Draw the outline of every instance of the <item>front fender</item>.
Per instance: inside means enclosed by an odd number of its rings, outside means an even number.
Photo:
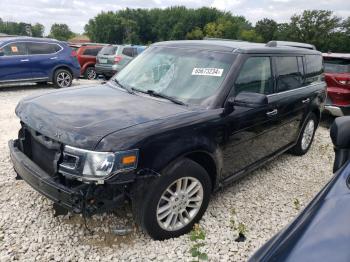
[[[182,137],[178,139],[173,140],[162,147],[156,147],[155,149],[155,144],[148,148],[142,150],[144,155],[144,164],[160,172],[170,164],[175,161],[182,158],[195,153],[200,153],[207,154],[215,162],[216,166],[220,166],[223,161],[220,161],[221,157],[221,151],[217,144],[216,144],[208,138],[203,136],[197,137]],[[152,152],[154,154],[149,154]]]

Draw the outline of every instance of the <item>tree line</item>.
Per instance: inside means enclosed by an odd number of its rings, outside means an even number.
[[[126,9],[114,12],[102,12],[88,22],[85,28],[85,32],[92,40],[97,42],[118,43],[135,43],[146,44],[166,40],[191,39],[202,39],[206,37],[220,38],[242,40],[256,42],[267,42],[271,40],[297,41],[313,44],[321,51],[344,52],[350,52],[350,17],[344,19],[333,14],[333,11],[323,10],[305,10],[301,15],[293,15],[288,23],[278,23],[272,19],[266,18],[258,21],[255,26],[243,16],[236,16],[229,12],[219,10],[215,8],[211,8],[205,7],[197,9],[191,9],[180,6],[163,9]]]
[[[202,39],[206,37],[232,39],[256,42],[267,42],[271,40],[297,41],[313,44],[321,51],[344,52],[350,52],[350,17],[342,18],[335,15],[332,11],[324,10],[306,10],[301,14],[291,16],[289,23],[279,23],[269,18],[261,19],[254,25],[243,16],[236,16],[229,12],[219,10],[215,8],[204,7],[196,9],[187,8],[182,6],[176,6],[163,9],[125,9],[114,12],[102,12],[88,21],[85,27],[85,33],[94,42],[122,44],[122,43],[147,44],[159,41],[185,39]],[[6,22],[0,19],[0,33],[20,35],[28,35],[26,23]],[[75,35],[66,24],[54,24],[51,28],[49,37],[61,40],[67,40]],[[31,34],[41,38],[44,34],[44,26],[38,23],[31,26]]]
[[[44,37],[45,28],[42,24],[38,23],[33,24],[29,24],[22,22],[15,22],[3,21],[0,17],[0,33],[11,35],[29,36],[38,37]],[[71,31],[67,24],[58,24],[56,23],[51,26],[50,34],[47,37],[53,38],[64,41],[69,39],[77,35]]]

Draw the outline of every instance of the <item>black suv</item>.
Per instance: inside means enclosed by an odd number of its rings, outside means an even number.
[[[17,105],[16,112],[22,124],[18,139],[9,141],[11,156],[18,178],[22,178],[35,189],[55,202],[56,211],[68,210],[89,215],[120,207],[127,200],[131,201],[135,220],[153,239],[164,239],[178,236],[189,231],[195,222],[199,221],[206,209],[212,192],[253,170],[287,150],[297,155],[304,155],[309,149],[324,106],[326,85],[322,79],[322,58],[319,52],[302,46],[294,47],[219,40],[203,40],[199,41],[175,41],[156,43],[130,63],[117,75],[104,85],[66,90],[25,98]]]

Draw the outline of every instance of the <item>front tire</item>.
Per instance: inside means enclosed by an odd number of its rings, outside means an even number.
[[[194,161],[185,158],[172,165],[171,167],[166,169],[161,176],[157,178],[148,185],[143,193],[138,195],[133,201],[133,207],[134,217],[137,223],[155,240],[160,240],[177,237],[191,231],[194,224],[200,220],[208,206],[211,192],[211,181],[208,174],[204,168]]]
[[[290,151],[292,154],[300,156],[306,154],[308,151],[313,141],[313,140],[318,122],[316,115],[312,112],[307,118],[301,132],[299,137],[297,143]]]
[[[54,76],[53,82],[55,87],[58,88],[62,88],[69,87],[72,85],[73,77],[71,73],[68,70],[64,69],[59,69],[55,71]]]

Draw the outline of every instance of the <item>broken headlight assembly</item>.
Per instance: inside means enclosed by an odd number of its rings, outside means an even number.
[[[64,148],[62,161],[59,166],[59,172],[68,177],[72,177],[82,181],[90,181],[103,180],[114,174],[135,169],[137,166],[139,149],[116,152],[98,152],[81,149],[69,146],[65,146]]]

